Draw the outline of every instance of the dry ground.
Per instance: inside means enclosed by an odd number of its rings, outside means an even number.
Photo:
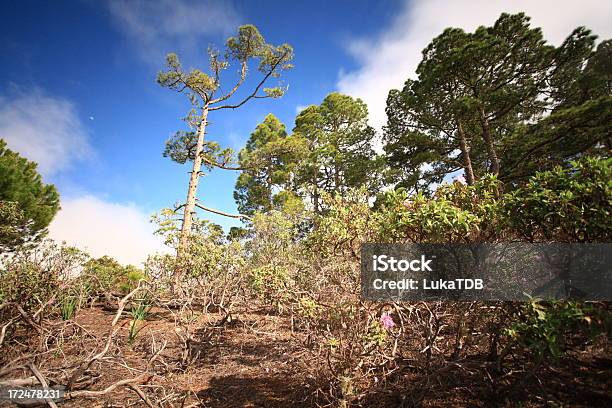
[[[102,359],[93,363],[88,371],[89,383],[84,385],[87,389],[102,390],[122,379],[138,377],[146,370],[155,374],[140,383],[140,389],[154,406],[255,407],[320,406],[328,405],[323,396],[330,386],[318,374],[325,374],[326,367],[315,360],[316,351],[301,346],[305,339],[303,333],[292,331],[290,318],[266,313],[264,308],[251,306],[236,313],[231,321],[221,322],[223,314],[195,312],[189,326],[192,330],[189,355],[184,357],[186,333],[175,325],[175,314],[170,310],[153,308],[132,345],[127,342],[131,316],[125,314],[118,324],[119,329],[109,350]],[[444,407],[463,406],[575,406],[579,407],[612,406],[612,364],[608,344],[576,350],[536,377],[520,370],[489,378],[488,362],[481,356],[471,356],[455,368],[451,365],[433,376],[411,369],[409,364],[394,375],[385,386],[375,387],[352,401],[363,406],[383,407],[412,406]],[[75,368],[81,361],[103,349],[115,311],[97,307],[80,310],[72,323],[66,324],[64,331],[65,341],[57,347],[57,337],[48,339],[50,352],[35,358],[34,362],[52,380]],[[145,401],[130,387],[122,386],[105,395],[93,399],[75,398],[59,405],[66,407],[147,407]],[[28,351],[32,330],[24,326],[16,339],[0,357],[1,367]],[[26,367],[3,375],[2,379],[31,376]]]

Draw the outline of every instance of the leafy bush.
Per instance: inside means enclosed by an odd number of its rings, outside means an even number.
[[[145,276],[143,271],[131,265],[124,266],[109,256],[102,257],[88,260],[84,265],[83,270],[79,278],[80,282],[87,297],[91,300],[95,299],[107,293],[116,292],[128,292],[136,286],[137,282]]]
[[[569,334],[575,334],[582,332],[593,335],[609,329],[610,325],[610,315],[590,304],[563,301],[551,302],[544,302],[534,299],[521,305],[513,322],[505,329],[505,333],[518,344],[533,353],[539,361],[548,357],[557,358],[563,353]]]
[[[45,243],[31,251],[17,253],[0,264],[0,303],[7,302],[19,303],[27,311],[35,310],[55,296],[62,293],[61,287],[67,285],[81,271],[83,263],[87,256],[76,248],[60,246],[50,242]]]
[[[410,197],[403,188],[385,193],[377,201],[376,222],[381,242],[405,242],[428,243],[463,242],[494,239],[498,232],[498,210],[499,202],[497,195],[499,184],[494,176],[488,176],[478,180],[472,187],[457,182],[440,186],[432,198],[420,193]]]
[[[196,298],[198,302],[202,302],[206,306],[216,306],[224,309],[229,307],[236,297],[243,289],[243,281],[245,277],[242,269],[244,262],[244,250],[239,240],[226,240],[221,227],[208,221],[194,219],[191,233],[188,239],[186,247],[182,249],[180,255],[172,254],[166,254],[150,256],[146,262],[145,269],[146,275],[154,280],[160,290],[168,289],[178,290]],[[180,238],[180,221],[173,210],[165,209],[153,218],[153,222],[158,224],[157,234],[163,236],[167,245],[174,249],[178,249]],[[182,281],[178,283],[179,288],[175,287],[175,275],[177,271],[183,271]]]
[[[317,216],[314,221],[315,228],[306,241],[307,248],[323,257],[334,255],[340,255],[349,256],[354,258],[359,256],[361,244],[375,237],[376,232],[373,228],[372,214],[369,206],[367,193],[364,189],[348,191],[344,196],[323,195],[324,203],[327,209],[325,214]]]
[[[557,167],[550,171],[539,173],[532,177],[526,185],[504,196],[503,211],[508,227],[511,231],[527,241],[596,242],[609,242],[612,232],[612,218],[610,212],[612,208],[612,158],[604,159],[586,157],[571,163],[569,168]]]
[[[256,213],[253,219],[251,238],[245,245],[246,257],[244,266],[247,272],[251,288],[257,296],[276,306],[278,310],[282,309],[284,303],[288,301],[291,293],[298,286],[307,284],[309,277],[303,275],[307,269],[304,262],[303,252],[298,239],[300,224],[303,220],[305,215],[302,211],[282,211],[274,210],[266,214]]]
[[[170,256],[161,256],[157,258],[157,262],[167,263],[164,268],[172,274],[178,269],[183,269],[188,277],[195,278],[212,275],[213,271],[217,271],[226,254],[225,241],[222,228],[218,225],[205,220],[193,219],[192,229],[188,244],[180,257]],[[165,209],[153,217],[153,222],[159,226],[156,234],[164,237],[166,245],[174,249],[179,248],[180,234],[180,222],[176,217],[176,213],[169,209]]]

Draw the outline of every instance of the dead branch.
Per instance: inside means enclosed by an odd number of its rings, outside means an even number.
[[[168,341],[166,340],[164,340],[164,342],[162,346],[156,351],[150,360],[149,359],[148,365],[151,366],[155,360],[159,357],[162,351],[166,348]]]
[[[11,319],[2,327],[0,334],[0,346],[2,345],[5,338],[6,332],[9,326],[17,320],[18,318],[15,317]]]
[[[111,326],[115,326],[118,321],[119,320],[124,309],[127,304],[128,300],[138,292],[143,281],[144,280],[140,280],[136,288],[119,301],[119,308],[111,324]]]
[[[71,399],[79,397],[88,398],[94,398],[105,395],[111,392],[117,388],[126,385],[134,383],[144,382],[148,382],[153,375],[149,373],[144,373],[134,378],[122,380],[115,383],[102,390],[96,391],[87,390],[83,390],[67,392],[64,397],[66,399]]]
[[[138,385],[134,384],[128,384],[128,387],[135,391],[148,407],[153,408],[155,407],[146,395]]]
[[[108,351],[115,335],[118,331],[120,327],[115,327],[129,299],[139,290],[143,280],[140,280],[136,288],[119,301],[119,307],[111,324],[111,330],[108,336],[104,349],[87,361],[82,364],[73,372],[67,385],[67,389],[71,389],[75,381],[82,376],[85,371],[96,361],[104,357]]]
[[[32,319],[27,313],[21,306],[21,305],[14,303],[15,306],[26,323],[36,330],[39,334],[43,335],[43,330],[41,326],[35,323]]]
[[[25,378],[7,379],[9,380],[0,381],[0,387],[22,387],[38,385],[39,383],[38,379],[34,376],[30,376],[30,377]]]
[[[226,170],[231,170],[240,171],[252,169],[255,167],[251,166],[230,166],[226,164],[217,162],[209,159],[203,155],[201,156],[203,161],[211,166]]]
[[[251,220],[251,217],[241,214],[231,214],[227,213],[217,210],[206,207],[196,202],[196,204],[195,204],[197,207],[209,212],[228,217],[233,218],[239,219],[242,218],[246,219]]]
[[[43,387],[47,388],[50,386],[49,385],[44,377],[36,367],[34,364],[30,363],[28,366],[34,375],[38,380]],[[51,399],[45,399],[46,403],[52,408],[57,408],[57,406],[53,400]]]

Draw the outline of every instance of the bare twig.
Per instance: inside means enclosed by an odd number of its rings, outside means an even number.
[[[32,319],[23,308],[19,304],[15,304],[15,306],[21,315],[28,325],[29,325],[36,330],[39,334],[43,334],[43,330],[41,326],[35,323]]]
[[[30,363],[28,366],[34,375],[38,380],[42,386],[46,388],[50,386],[49,385],[44,377],[36,367],[34,364]],[[51,408],[57,408],[57,406],[53,400],[51,399],[44,399]]]

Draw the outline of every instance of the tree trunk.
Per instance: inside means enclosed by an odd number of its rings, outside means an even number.
[[[179,245],[177,249],[177,258],[183,256],[188,244],[188,241],[191,231],[196,202],[196,196],[202,162],[201,154],[203,150],[205,131],[207,123],[208,105],[203,108],[200,123],[198,127],[198,136],[192,170],[190,176],[189,184],[185,206],[184,205],[183,221],[181,229]],[[178,287],[185,272],[182,268],[178,268],[175,272],[175,287]]]
[[[313,200],[314,210],[316,214],[320,213],[319,209],[320,205],[320,196],[318,191],[318,187],[316,184],[316,180],[315,183],[313,196]]]
[[[317,163],[317,167],[313,166],[312,176],[313,188],[313,200],[314,210],[316,214],[320,213],[319,209],[320,205],[320,197],[318,189],[318,174],[317,176],[318,168],[317,170],[318,165]]]
[[[490,132],[489,124],[484,112],[484,108],[480,108],[482,131],[482,135],[490,162],[490,168],[491,172],[495,174],[499,174],[500,169],[500,165],[499,160],[494,147],[492,138]]]
[[[466,181],[468,185],[473,185],[475,180],[474,174],[472,166],[471,159],[469,155],[469,149],[467,145],[467,141],[465,135],[461,122],[459,122],[458,127],[459,143],[463,161],[464,165],[464,169]]]
[[[266,195],[267,193],[266,202],[266,206],[265,211],[268,212],[272,210],[274,208],[273,203],[273,184],[271,179],[272,169],[269,167],[267,167],[266,172]]]

